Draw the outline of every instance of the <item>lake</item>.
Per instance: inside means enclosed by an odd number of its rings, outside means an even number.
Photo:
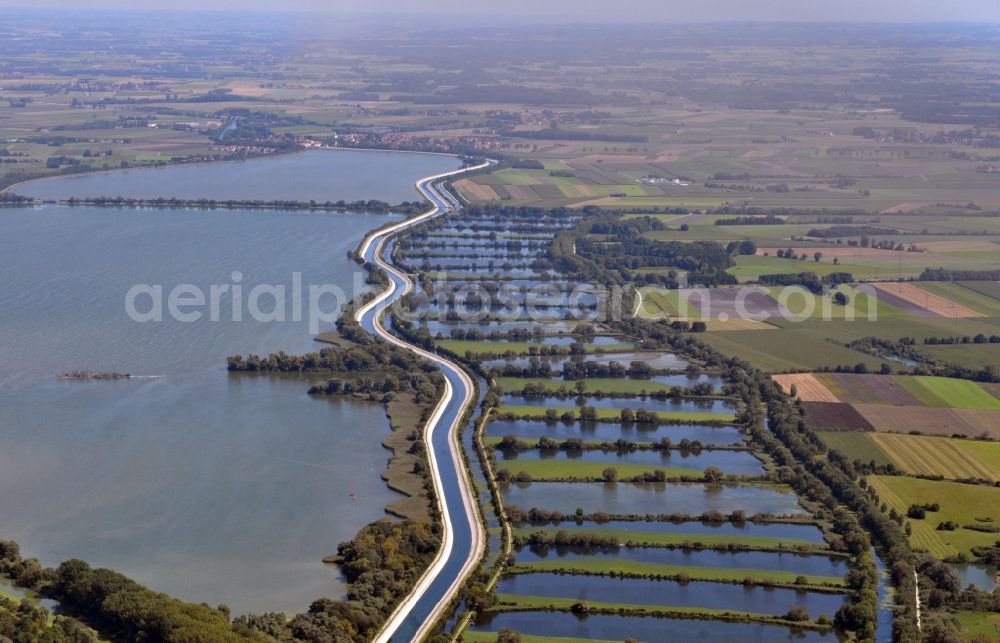
[[[0,418],[0,536],[19,541],[24,553],[52,566],[72,557],[120,571],[147,585],[191,602],[228,603],[235,611],[302,611],[319,596],[341,597],[345,587],[337,569],[320,562],[365,524],[383,517],[385,505],[400,498],[380,478],[390,453],[380,446],[389,429],[382,407],[365,402],[308,398],[306,379],[231,375],[225,371],[225,356],[283,350],[294,354],[322,348],[311,337],[307,314],[301,321],[291,321],[293,273],[302,273],[302,284],[338,284],[350,297],[358,267],[346,257],[366,231],[399,218],[373,214],[234,210],[76,208],[48,205],[0,209]],[[135,283],[162,284],[164,293],[185,282],[206,291],[213,285],[233,285],[236,270],[247,295],[256,284],[287,287],[288,322],[252,322],[244,300],[242,321],[234,321],[229,299],[222,300],[220,321],[180,322],[165,314],[164,322],[135,322],[125,312],[125,294]],[[387,200],[416,199],[409,175],[389,182],[381,172],[370,180],[389,187],[363,195]],[[109,381],[57,380],[57,373],[82,369],[127,372],[156,378]],[[413,170],[415,176],[439,171],[439,157],[414,157],[430,164]],[[337,306],[331,297],[322,304],[332,318]],[[238,166],[200,166],[205,172]]]
[[[734,641],[758,643],[783,641],[837,643],[835,633],[823,633],[807,630],[795,631],[780,627],[749,623],[733,623],[697,620],[677,620],[651,617],[641,618],[602,614],[578,616],[572,614],[540,612],[510,612],[502,613],[489,612],[476,615],[472,631],[496,632],[505,627],[521,633],[545,637],[564,637],[583,640],[617,641],[626,636],[642,641]]]
[[[94,197],[156,198],[325,201],[375,199],[395,204],[419,200],[414,184],[419,178],[456,169],[460,165],[455,157],[410,153],[352,150],[311,150],[269,158],[243,161],[134,169],[87,175],[61,177],[27,183],[14,189],[14,193],[38,199],[55,200]]]

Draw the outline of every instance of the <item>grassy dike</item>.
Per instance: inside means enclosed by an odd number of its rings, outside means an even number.
[[[742,536],[707,534],[695,534],[660,532],[637,532],[618,529],[567,527],[553,527],[550,531],[561,531],[573,536],[599,538],[613,538],[626,547],[651,547],[761,551],[788,552],[830,553],[828,547],[810,541],[762,536]],[[525,542],[540,529],[522,527],[514,530],[514,537]]]
[[[705,424],[718,426],[732,424],[735,417],[733,413],[721,413],[682,411],[655,412],[654,414],[658,422],[666,424],[675,423]],[[497,417],[536,420],[545,420],[547,411],[553,410],[560,416],[568,413],[574,416],[578,416],[580,407],[574,406],[525,406],[499,405],[495,411]],[[595,408],[596,420],[604,422],[621,422],[621,409],[609,408]],[[642,400],[637,400],[636,409],[642,408]]]
[[[586,462],[571,460],[526,460],[517,459],[513,460],[498,460],[496,467],[498,471],[506,471],[513,475],[522,474],[530,476],[531,480],[538,482],[593,482],[602,480],[603,471],[609,468],[614,468],[620,480],[653,473],[655,471],[663,473],[667,479],[690,481],[703,479],[703,471],[695,468],[673,467],[664,467],[660,466],[653,468],[646,464],[634,463]]]
[[[509,570],[516,574],[552,572],[561,574],[609,576],[677,581],[686,580],[751,585],[764,585],[814,591],[846,591],[843,577],[802,575],[793,572],[748,568],[721,568],[650,563],[616,559],[612,557],[596,558],[582,556],[569,559],[549,560],[515,564]]]
[[[576,613],[580,611],[580,605],[584,605],[587,613],[608,614],[643,617],[654,617],[679,619],[713,620],[746,623],[756,623],[822,631],[829,631],[833,625],[812,620],[802,621],[791,621],[778,616],[755,613],[706,608],[664,607],[620,603],[588,601],[584,603],[576,599],[504,594],[497,594],[497,607],[507,612],[526,611],[552,611]]]

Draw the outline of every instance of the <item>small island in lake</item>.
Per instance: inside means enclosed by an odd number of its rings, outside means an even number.
[[[130,374],[111,371],[105,372],[98,372],[86,370],[76,371],[61,373],[57,376],[58,379],[81,380],[112,380],[131,379],[137,376]]]

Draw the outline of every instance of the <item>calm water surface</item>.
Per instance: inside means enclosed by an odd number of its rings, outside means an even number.
[[[633,548],[623,547],[603,549],[568,547],[525,547],[516,551],[517,563],[560,560],[570,561],[581,558],[613,558],[644,563],[732,569],[771,570],[818,576],[843,576],[848,568],[846,559],[815,555],[803,555],[791,553],[755,552],[740,552],[734,553],[711,550],[691,550],[656,548]]]
[[[149,169],[136,169],[99,174],[64,177],[25,184],[14,191],[19,194],[41,199],[59,199],[97,197],[216,199],[325,201],[375,199],[394,204],[419,200],[414,184],[419,178],[459,168],[458,159],[444,156],[352,150],[311,150],[300,153],[264,159],[222,163],[196,164]]]
[[[525,509],[538,508],[571,514],[581,507],[585,513],[602,512],[613,514],[699,514],[711,510],[727,513],[742,509],[748,515],[760,512],[779,514],[805,514],[791,490],[749,485],[707,485],[696,483],[652,483],[648,484],[616,483],[583,483],[537,482],[526,484],[512,484],[504,491],[505,502]]]
[[[603,529],[636,533],[665,533],[688,534],[694,536],[710,535],[725,536],[753,536],[777,538],[818,543],[824,543],[822,533],[816,525],[784,523],[759,523],[748,521],[737,525],[729,522],[719,523],[706,523],[695,521],[689,521],[676,523],[667,521],[616,521],[600,522],[584,521],[578,524],[574,522],[563,522],[556,525],[545,525],[546,529],[555,530],[560,529],[585,531],[589,532]]]
[[[322,347],[311,340],[307,321],[251,322],[244,303],[244,321],[234,322],[223,298],[221,321],[135,323],[125,314],[124,294],[135,283],[163,284],[165,293],[185,282],[202,288],[234,283],[233,272],[239,270],[246,293],[257,284],[286,285],[290,320],[292,272],[301,272],[303,284],[337,284],[350,297],[356,266],[345,257],[365,232],[399,217],[346,213],[42,207],[0,209],[0,490],[0,537],[20,541],[24,553],[52,566],[73,556],[116,569],[151,587],[188,600],[230,604],[235,613],[267,610],[302,611],[315,597],[341,595],[344,587],[337,570],[320,562],[365,524],[384,516],[384,505],[399,498],[379,479],[389,454],[380,444],[389,429],[382,408],[369,403],[308,399],[308,381],[283,377],[230,376],[225,370],[225,356],[236,353],[304,352]],[[391,201],[416,198],[408,174],[384,188],[392,166],[371,178],[380,191],[366,190],[363,196]],[[76,369],[111,370],[159,377],[124,381],[64,381],[55,374]],[[417,156],[412,177],[454,167],[454,160]],[[235,172],[236,164],[149,172],[158,178],[175,171]],[[303,156],[270,160],[281,165],[302,162]],[[331,167],[319,168],[338,185]],[[91,179],[119,182],[115,174]],[[348,157],[331,152],[328,162]],[[335,311],[331,297],[322,306]]]
[[[598,462],[613,466],[628,464],[643,464],[653,470],[659,467],[690,469],[701,471],[708,467],[716,467],[728,474],[741,475],[762,475],[764,471],[760,461],[747,451],[716,450],[703,450],[699,453],[685,452],[673,450],[666,452],[647,450],[626,452],[595,450],[574,451],[533,449],[529,451],[497,451],[498,462],[510,462],[511,471],[517,471],[517,462],[533,460],[570,460],[582,462]]]
[[[539,612],[509,612],[505,613],[485,613],[477,616],[472,629],[476,631],[496,632],[505,627],[521,633],[541,636],[616,641],[628,636],[643,642],[680,641],[733,641],[757,643],[786,641],[836,643],[837,637],[832,633],[821,633],[806,630],[794,631],[785,628],[755,624],[731,623],[712,621],[625,617],[615,615],[595,614],[579,617],[571,614]]]
[[[676,582],[602,576],[591,576],[532,573],[505,577],[497,586],[497,592],[503,594],[568,598],[586,601],[685,607],[698,607],[777,615],[784,614],[793,606],[803,607],[815,619],[824,613],[831,618],[845,601],[846,594],[829,594],[780,588],[750,587],[735,584],[693,581],[685,584]]]
[[[657,442],[666,437],[676,444],[684,439],[701,441],[703,445],[731,445],[743,443],[742,435],[737,427],[717,427],[691,424],[661,425],[634,424],[626,426],[618,424],[590,422],[584,423],[574,422],[568,423],[562,422],[550,423],[526,420],[493,420],[487,427],[487,435],[501,437],[512,435],[525,440],[534,441],[545,435],[559,441],[574,437],[589,440],[614,442],[620,438],[637,442]]]

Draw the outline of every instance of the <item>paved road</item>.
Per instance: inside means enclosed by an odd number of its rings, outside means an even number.
[[[392,265],[389,256],[391,248],[390,239],[401,231],[418,223],[456,209],[459,205],[451,194],[439,187],[439,181],[456,172],[424,178],[417,182],[417,190],[434,205],[432,211],[370,234],[359,249],[364,260],[380,267],[389,277],[390,283],[386,290],[357,312],[356,319],[364,329],[424,357],[438,366],[446,380],[445,393],[425,428],[425,438],[433,481],[440,504],[443,527],[443,542],[440,551],[413,591],[391,616],[375,640],[380,643],[420,641],[456,593],[461,583],[476,565],[483,549],[485,538],[475,497],[461,455],[461,447],[456,436],[464,411],[473,401],[473,383],[466,373],[454,363],[407,343],[388,332],[382,324],[381,312],[414,287],[409,277]]]

